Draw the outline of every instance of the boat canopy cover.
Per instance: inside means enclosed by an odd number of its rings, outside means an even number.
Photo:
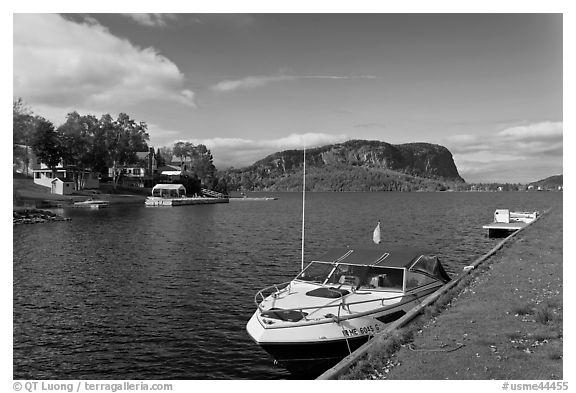
[[[324,254],[318,258],[314,258],[313,262],[339,263],[353,265],[362,265],[406,268],[410,267],[416,259],[423,255],[435,255],[422,249],[408,248],[388,248],[366,249],[344,248],[335,248],[329,250]]]
[[[181,184],[158,184],[154,186],[152,190],[162,189],[167,190],[181,190],[185,191],[186,190],[184,186]]]
[[[162,175],[175,176],[181,175],[182,172],[179,170],[166,170],[161,172]]]

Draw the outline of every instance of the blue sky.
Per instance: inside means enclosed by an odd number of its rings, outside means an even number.
[[[58,124],[64,123],[66,113],[75,110],[82,114],[125,113],[148,124],[153,147],[169,146],[179,139],[208,145],[219,168],[247,165],[275,151],[360,139],[380,140],[391,143],[429,142],[445,145],[453,154],[461,176],[468,181],[530,182],[563,172],[563,68],[562,38],[563,18],[561,14],[187,14],[16,14],[13,19],[13,96],[22,98],[34,111]]]

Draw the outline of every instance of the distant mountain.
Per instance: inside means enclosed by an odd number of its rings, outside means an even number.
[[[560,186],[563,186],[563,175],[556,175],[546,178],[529,184],[535,187],[540,187],[543,189],[557,189],[559,185]]]
[[[347,142],[306,150],[306,159],[307,189],[318,191],[407,191],[446,190],[465,183],[458,172],[451,153],[443,146],[426,143],[413,143],[394,145],[379,141],[353,140]],[[225,171],[223,175],[227,182],[229,190],[280,191],[299,191],[302,187],[303,150],[287,150],[270,155],[250,166],[240,169],[232,169]]]

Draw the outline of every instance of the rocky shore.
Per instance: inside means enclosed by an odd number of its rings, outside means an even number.
[[[32,209],[19,209],[13,211],[13,224],[32,224],[49,222],[56,221],[68,221],[71,219],[64,217],[60,216],[48,210]]]

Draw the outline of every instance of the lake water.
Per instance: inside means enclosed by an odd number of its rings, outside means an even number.
[[[246,335],[245,326],[255,308],[254,293],[265,286],[290,280],[300,270],[301,236],[301,195],[297,193],[276,193],[277,201],[237,201],[226,204],[155,208],[140,206],[114,206],[103,210],[62,209],[57,212],[72,219],[68,222],[13,226],[13,286],[14,304],[13,359],[15,379],[288,379],[290,374],[280,368]],[[449,273],[456,274],[466,265],[493,247],[500,240],[488,239],[482,225],[491,221],[495,208],[525,211],[544,210],[562,203],[562,192],[501,192],[497,193],[308,193],[306,203],[306,258],[319,255],[325,248],[348,245],[369,245],[376,222],[381,220],[383,244],[417,245],[437,250]]]

